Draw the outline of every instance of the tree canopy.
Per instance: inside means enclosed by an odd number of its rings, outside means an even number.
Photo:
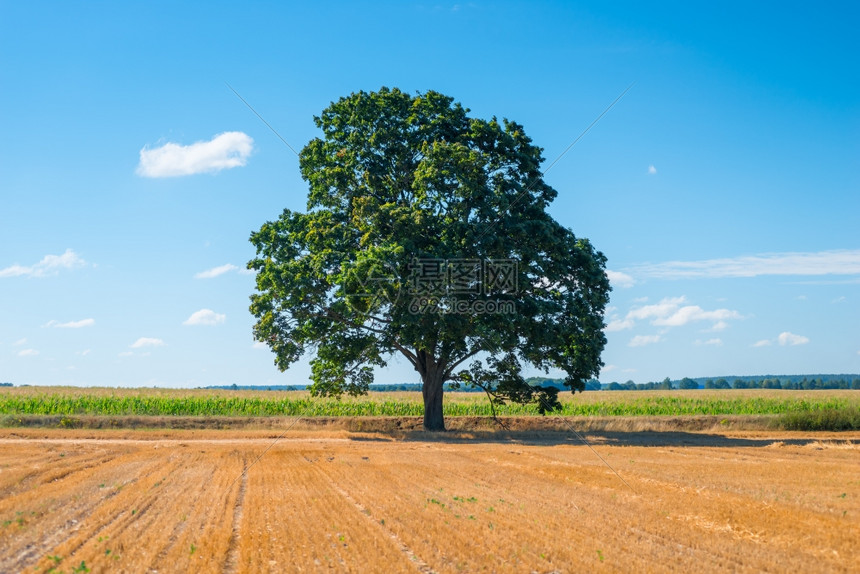
[[[543,181],[541,151],[516,122],[477,119],[452,98],[433,91],[413,95],[384,87],[377,92],[357,92],[334,102],[314,119],[323,136],[310,141],[300,153],[301,176],[310,185],[306,213],[287,210],[250,236],[258,254],[247,266],[256,271],[256,292],[251,296],[255,338],[269,345],[281,371],[293,364],[306,352],[313,351],[311,392],[320,396],[366,393],[376,367],[383,367],[396,354],[404,356],[421,376],[425,407],[424,425],[427,430],[444,430],[442,403],[444,382],[481,386],[494,401],[537,402],[541,411],[558,408],[557,388],[529,385],[521,373],[526,364],[542,370],[559,369],[566,374],[565,385],[573,391],[584,390],[585,382],[598,374],[604,345],[604,312],[610,288],[605,271],[605,257],[546,213],[557,192]]]

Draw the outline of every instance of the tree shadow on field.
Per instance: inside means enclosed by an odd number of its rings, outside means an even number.
[[[643,428],[623,429],[601,428],[597,425],[579,424],[574,423],[545,429],[489,428],[453,428],[446,432],[427,432],[419,429],[407,430],[391,435],[394,440],[458,444],[493,443],[510,443],[528,446],[586,445],[654,447],[758,448],[776,446],[824,446],[828,443],[838,443],[846,448],[860,448],[860,433],[801,433],[776,430],[714,428],[710,426],[688,430]]]
[[[573,418],[572,417],[504,417],[497,421],[489,417],[451,417],[448,432],[428,432],[421,430],[420,420],[406,421],[395,429],[388,428],[386,434],[395,440],[450,443],[514,443],[539,446],[592,444],[596,445],[650,447],[716,447],[725,448],[821,445],[822,441],[842,443],[846,448],[860,448],[860,433],[854,432],[839,433],[791,432],[771,428],[772,416],[746,416],[630,417],[601,417]]]
[[[776,445],[789,446],[804,446],[819,443],[823,440],[833,440],[832,437],[822,438],[811,436],[790,438],[777,433],[773,436],[757,436],[753,437],[733,436],[717,433],[672,431],[617,432],[607,431],[588,433],[587,439],[590,443],[615,446],[654,447],[696,447],[739,448],[748,447],[755,448],[768,447]],[[860,445],[860,441],[856,439],[843,441],[856,445]]]
[[[822,443],[836,442],[848,448],[860,448],[860,439],[855,432],[843,438],[831,435],[819,436],[810,433],[802,437],[788,436],[783,432],[776,432],[769,436],[734,436],[713,432],[659,431],[519,431],[455,431],[443,432],[408,431],[394,439],[403,441],[460,444],[506,443],[527,446],[556,446],[560,445],[579,446],[589,445],[643,447],[662,447],[757,448],[779,446],[819,446],[823,448]]]

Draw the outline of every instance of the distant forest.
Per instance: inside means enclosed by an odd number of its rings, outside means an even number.
[[[821,389],[847,389],[860,390],[860,374],[816,374],[814,375],[782,375],[685,378],[673,380],[666,378],[659,382],[635,383],[631,380],[624,383],[615,382],[603,383],[597,380],[591,380],[586,383],[586,391],[655,390],[684,389],[760,389],[812,390]],[[278,391],[306,390],[306,385],[221,385],[202,387],[206,389]],[[376,392],[421,391],[421,383],[404,383],[400,384],[372,384],[370,390]],[[530,385],[551,386],[564,390],[563,379],[533,377],[526,380]],[[482,392],[481,389],[462,387],[458,389],[446,385],[446,392]]]

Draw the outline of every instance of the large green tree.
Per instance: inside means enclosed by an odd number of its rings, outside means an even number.
[[[555,388],[529,385],[520,374],[524,365],[565,371],[565,385],[575,392],[599,372],[605,340],[603,315],[610,289],[603,255],[556,221],[545,210],[558,193],[542,180],[540,152],[517,122],[477,119],[451,98],[431,90],[414,96],[386,87],[375,93],[358,92],[334,102],[315,121],[323,136],[309,142],[300,155],[300,171],[310,190],[305,214],[288,210],[250,236],[258,255],[247,265],[256,271],[257,292],[251,296],[255,338],[271,346],[277,367],[284,371],[307,351],[313,352],[311,392],[317,395],[365,394],[376,367],[383,367],[396,353],[406,358],[422,378],[426,430],[444,430],[443,384],[480,386],[496,405],[505,401],[536,402],[541,412],[560,407]]]

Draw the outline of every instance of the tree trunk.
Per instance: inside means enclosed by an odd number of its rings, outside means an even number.
[[[422,391],[424,402],[424,430],[429,431],[445,431],[443,411],[443,387],[444,381],[441,369],[431,368],[422,375]]]

